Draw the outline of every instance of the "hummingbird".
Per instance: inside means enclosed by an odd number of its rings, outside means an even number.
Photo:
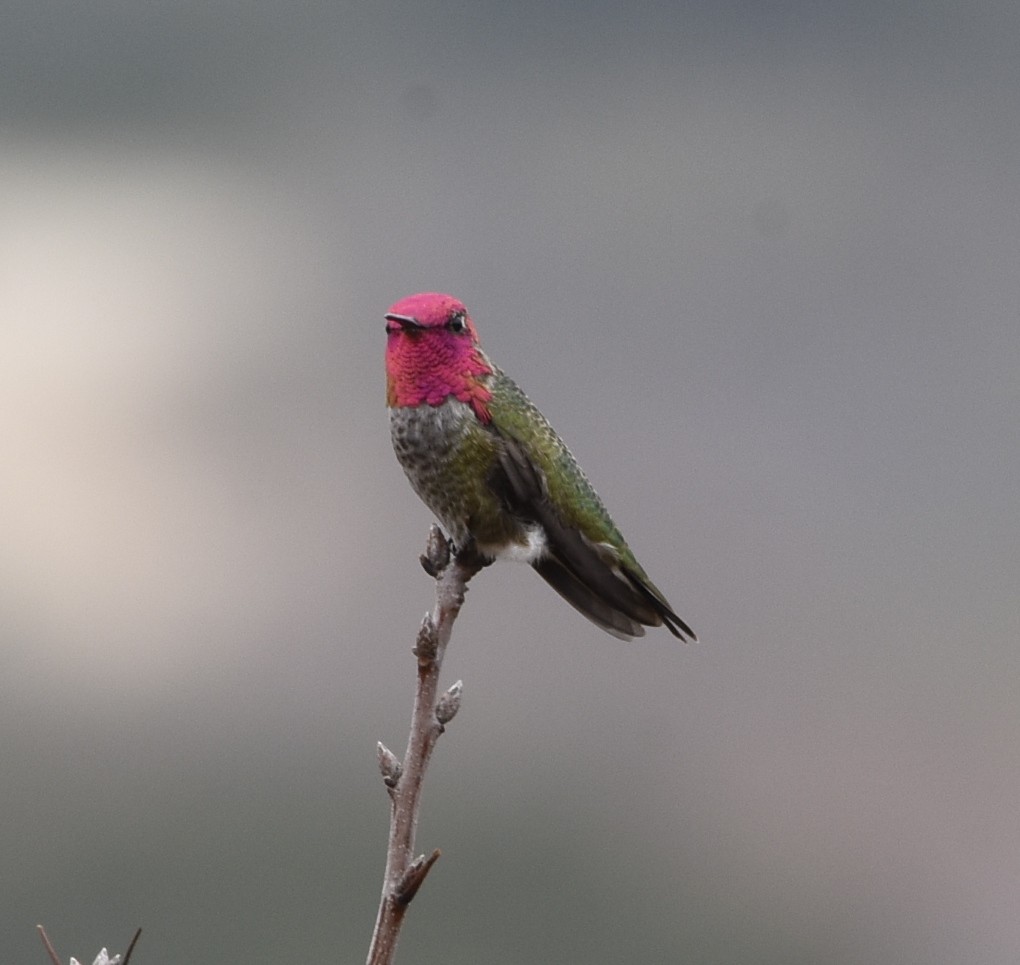
[[[581,467],[551,425],[515,382],[494,365],[481,348],[476,327],[464,304],[449,294],[426,292],[400,299],[386,313],[387,402],[394,451],[415,492],[439,520],[458,549],[471,545],[486,564],[500,559],[527,562],[556,591],[594,624],[623,641],[645,634],[645,628],[665,625],[676,638],[696,640],[696,635],[678,615],[641,567]]]

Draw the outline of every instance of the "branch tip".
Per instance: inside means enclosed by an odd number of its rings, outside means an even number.
[[[45,948],[50,958],[54,965],[61,965],[60,960],[42,924],[38,924],[37,929]]]
[[[128,965],[135,946],[142,932],[142,928],[139,927],[132,938],[126,951],[121,965]]]
[[[428,534],[425,553],[420,556],[420,561],[423,568],[431,577],[438,578],[449,564],[451,556],[451,544],[444,535],[438,525],[433,524]]]

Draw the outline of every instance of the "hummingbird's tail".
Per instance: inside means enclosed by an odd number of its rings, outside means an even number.
[[[684,621],[676,615],[654,587],[628,571],[623,571],[628,582],[624,583],[616,569],[608,567],[599,559],[589,558],[581,573],[554,555],[549,554],[534,562],[533,567],[562,597],[596,625],[617,638],[625,640],[645,635],[645,626],[666,626],[673,635],[682,640],[697,640],[696,635]]]
[[[634,587],[648,602],[656,611],[662,622],[673,635],[682,640],[687,641],[697,642],[697,635],[672,609],[657,587],[629,571],[625,571],[625,575]]]
[[[645,631],[642,622],[613,607],[571,573],[565,566],[552,556],[547,556],[531,564],[541,577],[568,602],[592,622],[618,639],[627,640],[644,635]]]

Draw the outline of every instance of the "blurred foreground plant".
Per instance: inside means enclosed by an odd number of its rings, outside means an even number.
[[[141,928],[138,928],[132,938],[122,959],[121,954],[110,957],[106,948],[102,948],[92,965],[128,965],[132,953],[141,933]],[[40,923],[37,927],[41,939],[53,965],[61,965],[61,962],[44,928]],[[70,959],[70,965],[81,965],[73,955]]]

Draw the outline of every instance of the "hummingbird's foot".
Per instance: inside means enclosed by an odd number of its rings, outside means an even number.
[[[462,547],[457,547],[450,543],[455,561],[458,565],[467,570],[476,573],[493,562],[493,558],[480,552],[474,539],[470,537]]]

